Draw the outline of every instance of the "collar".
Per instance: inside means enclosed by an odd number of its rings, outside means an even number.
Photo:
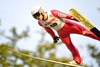
[[[46,17],[46,19],[44,19],[44,14],[43,17],[43,21],[46,21],[48,19],[48,15],[46,11],[45,13]]]

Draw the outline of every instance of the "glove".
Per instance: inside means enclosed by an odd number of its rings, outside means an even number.
[[[54,38],[53,39],[54,42],[52,43],[57,43],[59,41],[59,37],[57,36]]]
[[[72,16],[71,17],[70,19],[75,21],[79,22],[77,19]]]

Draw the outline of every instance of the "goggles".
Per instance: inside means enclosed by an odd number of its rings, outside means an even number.
[[[40,15],[40,13],[38,12],[33,15],[33,16],[36,20]]]

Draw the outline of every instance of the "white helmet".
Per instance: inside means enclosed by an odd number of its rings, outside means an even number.
[[[32,8],[31,14],[33,15],[37,13],[37,12],[41,13],[42,11],[41,6],[36,6]]]

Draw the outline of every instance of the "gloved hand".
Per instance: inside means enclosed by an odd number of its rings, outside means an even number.
[[[54,38],[53,39],[54,42],[52,43],[57,43],[59,41],[59,37],[57,36]]]
[[[72,16],[71,17],[70,19],[75,21],[79,22],[77,19]]]

